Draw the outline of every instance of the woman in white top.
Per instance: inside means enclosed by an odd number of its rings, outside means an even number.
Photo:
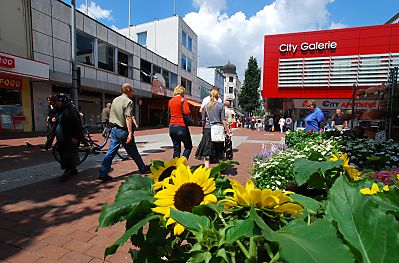
[[[284,129],[285,121],[284,117],[282,117],[278,120],[280,121],[278,122],[280,126],[280,133],[283,133]]]

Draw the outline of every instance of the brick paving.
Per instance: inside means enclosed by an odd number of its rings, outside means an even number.
[[[137,169],[132,160],[116,162],[110,175],[116,178],[112,181],[102,184],[96,180],[98,171],[98,165],[102,158],[101,154],[92,160],[86,160],[90,165],[80,167],[80,174],[65,183],[60,184],[56,178],[61,172],[50,153],[38,148],[28,148],[24,145],[27,139],[33,144],[43,143],[44,137],[31,137],[14,139],[0,140],[0,184],[7,185],[7,181],[15,179],[9,176],[19,177],[19,181],[25,181],[25,186],[12,185],[11,191],[0,187],[0,233],[0,262],[103,262],[103,256],[105,248],[117,240],[124,231],[124,224],[118,224],[112,227],[95,231],[101,206],[112,202],[119,186],[130,173]],[[234,167],[226,172],[243,183],[250,177],[250,168],[253,155],[260,151],[263,144],[278,143],[282,136],[278,133],[259,132],[246,129],[238,129],[233,132],[236,137],[234,159],[240,162],[239,166]],[[167,160],[171,158],[172,152],[169,142],[165,142],[166,128],[141,130],[136,132],[135,136],[146,163],[156,159]],[[130,244],[126,244],[114,255],[106,258],[106,262],[131,262],[129,252]],[[201,128],[190,127],[194,145],[201,139]],[[37,172],[39,167],[47,175],[38,181],[30,180],[32,171],[36,171],[35,177],[44,176]],[[195,146],[189,163],[194,166],[203,163],[194,158]]]

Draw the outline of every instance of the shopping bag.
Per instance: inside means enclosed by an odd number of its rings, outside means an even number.
[[[233,152],[232,141],[230,137],[226,137],[225,144],[225,151],[226,157],[228,160],[232,160],[233,158]]]
[[[218,125],[214,124],[216,125],[211,125],[211,141],[214,142],[224,142],[225,140],[225,136],[224,127],[222,125]]]

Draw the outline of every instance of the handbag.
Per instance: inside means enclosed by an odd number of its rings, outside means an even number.
[[[224,127],[222,125],[214,124],[215,125],[211,125],[211,141],[214,142],[224,142],[225,140],[225,136]]]
[[[194,120],[193,122],[192,116],[188,115],[184,113],[184,98],[183,96],[181,100],[182,104],[182,114],[184,122],[186,126],[193,126],[194,124]]]

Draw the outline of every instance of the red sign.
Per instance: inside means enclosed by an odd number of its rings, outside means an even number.
[[[22,89],[23,87],[22,79],[16,78],[12,78],[2,75],[0,75],[0,88],[15,89]]]
[[[15,59],[13,58],[8,57],[1,55],[0,56],[0,67],[15,68]]]

